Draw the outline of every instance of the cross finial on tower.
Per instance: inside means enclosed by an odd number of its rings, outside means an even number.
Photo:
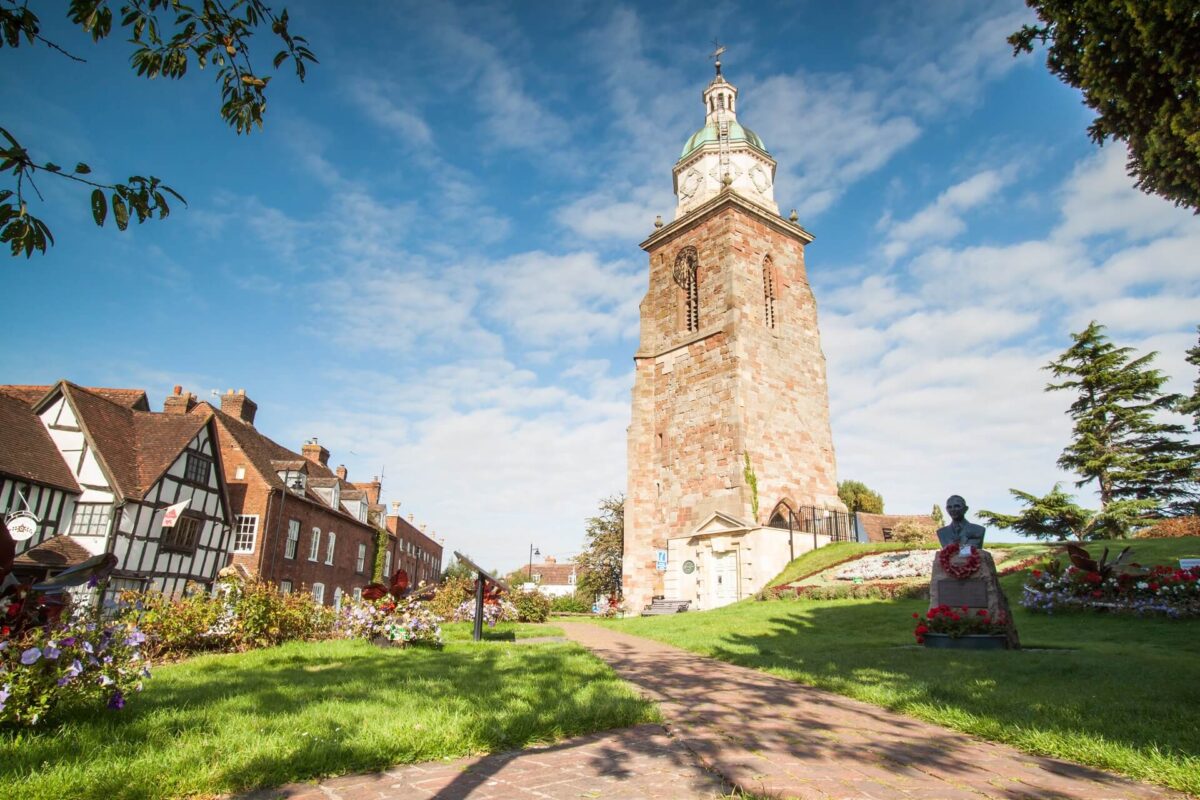
[[[717,39],[713,39],[714,52],[709,56],[714,60],[715,64],[716,75],[721,77],[721,63],[720,58],[727,48],[721,45]]]

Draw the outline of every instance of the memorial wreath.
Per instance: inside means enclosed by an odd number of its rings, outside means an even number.
[[[960,580],[968,578],[977,571],[981,563],[981,558],[978,547],[973,547],[963,563],[955,563],[953,559],[959,554],[960,546],[958,542],[952,542],[941,549],[937,555],[938,561],[945,572],[952,577]]]

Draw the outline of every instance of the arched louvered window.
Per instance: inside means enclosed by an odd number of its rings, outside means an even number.
[[[680,250],[676,258],[673,271],[673,278],[682,291],[682,308],[684,320],[684,326],[687,331],[698,331],[700,319],[698,285],[698,254],[695,246],[688,246]]]
[[[775,301],[776,297],[776,275],[771,257],[767,255],[763,261],[762,274],[764,301],[764,321],[767,327],[774,328],[776,323]]]

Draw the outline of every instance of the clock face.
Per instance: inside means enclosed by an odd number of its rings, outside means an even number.
[[[703,175],[693,167],[684,176],[680,184],[680,193],[682,197],[689,199],[695,195],[703,183]]]
[[[765,169],[760,165],[756,165],[749,170],[749,175],[756,189],[761,193],[767,191],[771,186],[771,180],[769,175]]]

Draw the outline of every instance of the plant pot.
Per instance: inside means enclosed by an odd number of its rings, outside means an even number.
[[[1003,634],[985,634],[965,635],[957,638],[941,633],[925,633],[924,638],[924,647],[929,648],[976,650],[1000,650],[1007,649],[1007,637]]]

